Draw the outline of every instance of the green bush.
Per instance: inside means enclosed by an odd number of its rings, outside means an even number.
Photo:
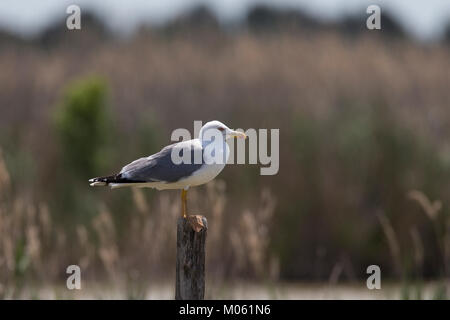
[[[96,77],[91,77],[86,79],[72,83],[66,90],[62,103],[57,110],[56,115],[56,130],[61,143],[62,158],[67,168],[73,173],[81,177],[87,178],[99,173],[104,165],[101,155],[108,141],[108,137],[111,130],[111,126],[110,119],[107,108],[107,87],[104,81]]]

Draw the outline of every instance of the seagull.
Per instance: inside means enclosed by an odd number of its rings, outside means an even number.
[[[166,146],[157,153],[149,156],[140,158],[124,166],[118,174],[89,179],[90,186],[108,186],[112,188],[129,187],[145,187],[154,188],[158,190],[175,189],[181,189],[181,196],[182,218],[188,218],[187,209],[187,192],[190,187],[201,185],[213,180],[224,168],[229,156],[229,147],[225,140],[232,138],[246,138],[245,133],[231,129],[219,121],[215,120],[205,123],[199,132],[199,138],[183,141]],[[193,218],[189,220],[195,231],[201,230],[204,226],[202,220],[196,216],[192,216]]]

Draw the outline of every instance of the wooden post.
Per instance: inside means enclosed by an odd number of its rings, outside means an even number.
[[[188,219],[183,218],[179,218],[177,222],[177,242],[176,265],[176,277],[175,300],[200,300],[204,299],[205,285],[205,249],[207,230],[207,221],[205,217],[195,216],[195,218],[200,219],[204,227],[195,231]]]

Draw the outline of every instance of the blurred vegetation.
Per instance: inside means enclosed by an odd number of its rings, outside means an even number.
[[[169,142],[171,130],[181,127],[192,129],[193,121],[217,119],[235,128],[280,128],[280,172],[275,176],[259,176],[259,166],[228,166],[216,182],[189,191],[190,209],[207,215],[210,226],[207,263],[211,297],[219,295],[230,279],[262,281],[270,287],[278,280],[326,281],[332,284],[364,280],[367,265],[380,264],[384,278],[403,283],[402,298],[424,298],[425,281],[450,278],[450,211],[450,153],[447,140],[450,134],[449,91],[450,49],[448,44],[420,45],[409,40],[395,22],[389,20],[387,33],[372,33],[351,27],[359,19],[328,24],[317,21],[302,13],[261,7],[251,9],[244,24],[230,32],[224,31],[214,15],[203,6],[159,28],[143,28],[127,41],[115,40],[94,16],[90,16],[79,33],[69,33],[55,25],[42,36],[30,41],[0,34],[0,149],[0,293],[5,297],[19,296],[21,288],[32,283],[61,282],[68,264],[79,263],[86,279],[104,281],[124,289],[127,298],[142,298],[153,279],[172,279],[175,248],[175,221],[180,212],[178,191],[92,189],[87,184],[90,177],[114,173],[133,159],[156,152]],[[446,282],[440,282],[433,297],[449,297]]]
[[[95,175],[95,173],[105,169],[104,159],[108,157],[105,154],[105,148],[114,136],[114,134],[106,106],[106,86],[104,82],[95,78],[80,81],[70,85],[65,94],[62,105],[58,107],[57,113],[55,119],[56,134],[58,135],[61,143],[61,158],[69,170],[68,173],[74,175],[74,177],[89,177]]]
[[[407,200],[407,193],[410,188],[419,186],[425,194],[432,194],[441,199],[446,197],[445,190],[449,188],[450,167],[434,147],[390,115],[389,110],[384,105],[362,106],[353,106],[348,101],[322,120],[314,120],[301,116],[294,120],[294,145],[298,162],[298,194],[294,201],[298,207],[282,217],[282,223],[274,236],[274,241],[279,241],[275,249],[281,253],[280,257],[287,276],[295,277],[318,272],[315,264],[310,264],[309,269],[303,270],[296,267],[302,260],[321,259],[323,264],[342,263],[341,259],[368,264],[373,261],[387,254],[380,227],[376,224],[376,218],[381,212],[393,220],[400,245],[406,252],[400,257],[393,257],[400,260],[401,269],[395,271],[395,264],[385,266],[383,270],[408,276],[415,267],[408,262],[414,255],[411,246],[411,227],[420,222],[411,212],[410,204]],[[432,246],[433,253],[424,261],[425,271],[438,270],[446,258],[435,252],[436,247]],[[344,275],[350,280],[361,275],[344,269]],[[328,252],[317,252],[318,248],[333,248],[330,257]],[[300,230],[305,229],[298,236],[298,241],[292,241],[292,235]],[[326,277],[330,269],[325,267],[318,278]],[[439,225],[445,231],[445,218]],[[449,212],[445,207],[442,213],[446,217]],[[312,225],[317,227],[312,230],[313,234],[307,231]],[[439,233],[436,238],[443,239],[443,235]],[[432,235],[426,230],[427,239]],[[322,231],[321,227],[329,227]]]

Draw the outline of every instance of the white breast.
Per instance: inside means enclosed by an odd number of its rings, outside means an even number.
[[[205,164],[198,170],[194,172],[191,176],[179,181],[188,186],[194,186],[204,184],[210,181],[216,177],[224,168],[229,157],[230,151],[227,143],[221,143],[214,147],[215,149],[214,157],[211,157],[209,152],[206,152],[209,150],[204,150],[204,158]],[[215,159],[221,159],[217,164]]]

